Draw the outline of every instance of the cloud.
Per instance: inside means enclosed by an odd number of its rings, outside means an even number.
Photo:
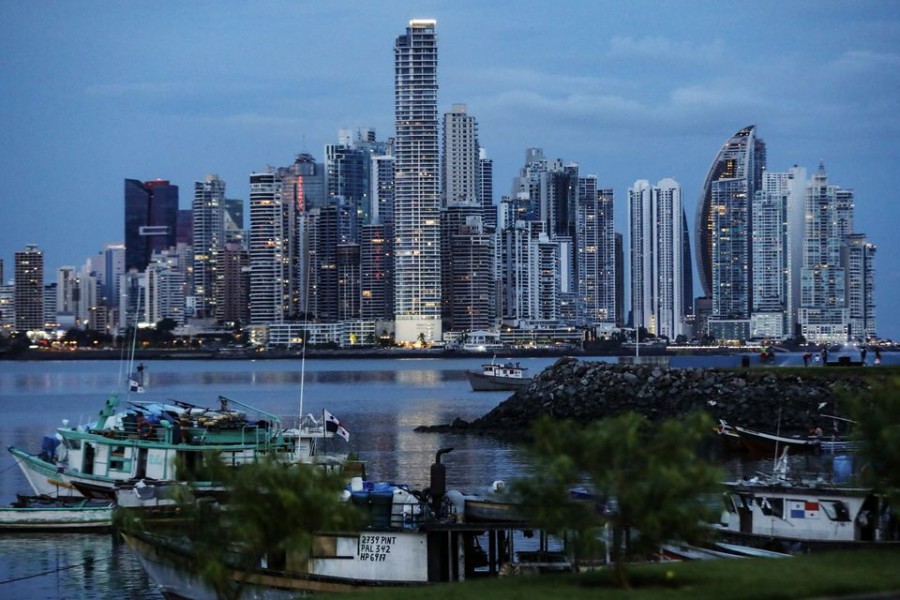
[[[708,43],[699,44],[688,41],[678,41],[660,36],[651,36],[639,38],[628,36],[613,36],[609,42],[607,53],[608,58],[624,58],[649,59],[671,63],[678,62],[702,63],[717,61],[725,54],[725,43],[720,39],[715,39]]]

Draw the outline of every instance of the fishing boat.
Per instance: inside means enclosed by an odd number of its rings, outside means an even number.
[[[846,486],[823,480],[806,480],[789,477],[787,458],[789,449],[785,448],[778,460],[772,475],[763,475],[726,483],[723,511],[715,529],[731,538],[798,551],[827,547],[850,546],[880,543],[897,543],[900,530],[885,497],[870,488]]]
[[[0,508],[0,531],[69,531],[106,530],[111,527],[114,507],[111,502],[95,502],[84,499],[61,499],[42,496],[19,496],[16,501],[9,506]]]
[[[218,406],[211,408],[180,401],[161,403],[131,401],[127,407],[119,411],[119,396],[114,394],[108,398],[96,422],[73,428],[66,420],[53,434],[44,436],[40,451],[34,452],[11,446],[10,451],[35,494],[53,497],[84,497],[84,490],[92,490],[96,496],[105,491],[113,494],[118,485],[143,479],[179,481],[202,472],[206,453],[214,453],[225,465],[234,466],[254,462],[264,454],[273,454],[286,463],[340,463],[347,454],[330,454],[319,449],[323,442],[343,433],[308,415],[294,428],[285,428],[280,418],[226,397],[219,397]]]
[[[492,359],[491,363],[483,364],[480,372],[467,369],[466,373],[473,391],[477,392],[484,391],[514,391],[528,387],[532,380],[526,373],[528,369],[515,362],[509,361],[505,363],[499,363]]]
[[[533,526],[520,522],[469,522],[464,515],[451,509],[453,493],[444,489],[445,477],[440,460],[441,450],[431,471],[431,484],[427,491],[411,491],[404,485],[351,479],[343,496],[367,515],[361,528],[353,531],[323,531],[315,534],[307,550],[270,557],[252,569],[238,567],[238,560],[228,570],[229,579],[245,586],[240,597],[292,598],[304,593],[339,592],[375,587],[406,587],[465,580],[533,569],[558,571],[572,568],[564,552],[558,550],[561,543]],[[168,533],[147,527],[142,530],[126,532],[122,537],[134,550],[153,581],[165,596],[197,600],[217,598],[208,585],[189,565],[196,564],[189,540],[181,527]]]

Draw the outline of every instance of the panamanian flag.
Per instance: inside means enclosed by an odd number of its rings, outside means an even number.
[[[815,501],[792,501],[790,505],[790,517],[796,519],[814,519],[819,517],[819,503]]]
[[[328,411],[324,409],[324,418],[326,431],[331,432],[345,439],[345,441],[349,442],[350,435],[348,430],[344,428],[339,420],[332,414]]]

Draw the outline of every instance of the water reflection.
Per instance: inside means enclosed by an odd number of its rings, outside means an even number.
[[[153,586],[137,559],[121,542],[116,542],[110,534],[7,534],[0,537],[0,595],[5,598],[55,598],[114,599],[128,598],[157,600],[164,597]]]

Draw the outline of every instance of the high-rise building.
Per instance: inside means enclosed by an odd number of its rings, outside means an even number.
[[[438,58],[435,20],[411,20],[405,33],[395,40],[395,117],[396,137],[394,143],[395,171],[394,183],[395,337],[398,342],[442,340],[441,304],[439,134],[437,105],[438,87],[437,72]]]
[[[121,243],[110,243],[104,245],[104,250],[89,258],[86,270],[96,279],[97,289],[97,300],[95,305],[110,308],[118,308],[119,302],[119,294],[120,276],[124,273],[125,257],[125,246]]]
[[[603,323],[614,323],[616,310],[615,301],[615,238],[613,212],[613,191],[609,189],[599,189],[596,175],[578,178],[576,226],[576,265],[578,298],[577,302],[576,321],[578,325],[591,326]]]
[[[648,332],[673,340],[683,333],[684,315],[683,279],[685,275],[683,263],[684,220],[681,187],[674,179],[665,178],[653,186],[646,180],[638,180],[629,191],[629,228],[630,236],[632,319],[634,327],[644,327]]]
[[[224,212],[225,222],[224,230],[226,243],[236,243],[240,244],[246,249],[248,235],[244,223],[244,201],[241,199],[225,199],[225,208]]]
[[[816,343],[830,343],[847,341],[850,334],[847,300],[847,276],[846,261],[841,260],[847,238],[853,231],[853,191],[829,183],[824,165],[820,165],[819,169],[807,186],[806,195],[806,223],[804,233],[804,260],[801,276],[799,319],[802,334],[808,341]]]
[[[203,181],[194,182],[194,197],[192,206],[193,220],[193,290],[195,306],[195,316],[199,318],[212,318],[217,316],[217,300],[220,295],[219,286],[223,285],[220,261],[225,242],[225,182],[216,175],[210,173]]]
[[[466,332],[496,328],[495,281],[494,252],[495,247],[493,235],[485,228],[483,220],[483,207],[476,199],[455,201],[449,200],[442,216],[442,242],[445,249],[442,255],[444,302],[444,329]]]
[[[0,279],[0,331],[8,334],[15,329],[15,287],[14,283],[5,283]]]
[[[283,195],[283,186],[280,176],[273,170],[263,173],[255,173],[250,175],[250,236],[249,240],[251,324],[258,325],[281,323],[294,310],[292,288],[296,273],[296,212],[294,204]]]
[[[351,139],[349,132],[342,130],[339,136],[339,143],[325,145],[325,160],[326,192],[329,200],[339,197],[343,198],[343,202],[350,206],[360,224],[370,222],[371,207],[370,196],[371,190],[372,142],[354,143]]]
[[[625,270],[624,251],[624,242],[623,235],[618,232],[614,234],[614,241],[615,289],[614,295],[615,301],[615,326],[620,327],[625,326],[624,306],[625,308],[624,274]]]
[[[185,324],[185,279],[183,265],[189,257],[180,255],[177,251],[165,250],[154,254],[145,272],[145,294],[141,302],[146,308],[146,318],[149,323],[155,325],[165,319],[173,320],[178,326]]]
[[[876,336],[876,317],[874,292],[875,286],[874,277],[875,273],[874,260],[876,249],[874,244],[869,243],[865,234],[854,233],[847,236],[846,244],[847,300],[847,305],[849,313],[849,331],[851,338],[863,341]]]
[[[309,305],[308,299],[310,278],[309,265],[305,251],[308,244],[305,216],[308,211],[325,206],[325,186],[324,167],[309,155],[300,153],[291,167],[268,167],[264,173],[253,173],[250,177],[250,226],[249,245],[251,278],[250,289],[251,325],[279,323],[298,318]]]
[[[392,140],[387,143],[386,155],[373,155],[371,169],[371,190],[370,197],[371,201],[369,222],[373,224],[393,224],[394,190],[394,158],[392,154],[393,142]],[[391,313],[393,314],[393,307]]]
[[[764,172],[761,189],[755,193],[752,206],[752,300],[751,337],[782,339],[792,336],[791,318],[792,310],[792,281],[799,273],[792,270],[792,209],[797,200],[793,173]]]
[[[442,193],[443,198],[442,205],[446,206],[448,202],[465,201],[474,201],[479,199],[479,148],[477,120],[467,113],[466,104],[454,104],[449,112],[444,113],[443,144]]]
[[[687,317],[694,314],[694,310],[693,303],[694,299],[693,284],[693,256],[691,252],[690,233],[686,216],[686,212],[682,209],[682,224],[683,238],[682,243],[683,293],[682,292],[683,302],[684,316]]]
[[[490,231],[495,231],[497,227],[497,208],[493,201],[493,163],[492,159],[488,158],[485,148],[479,148],[478,174],[477,179],[478,183],[477,196],[479,201],[483,208],[484,214],[484,225]]]
[[[225,323],[246,325],[250,321],[249,298],[250,277],[249,254],[239,242],[226,242],[222,256],[222,284],[220,288],[220,297],[217,303],[219,311],[219,319]]]
[[[705,294],[712,298],[712,314],[709,320],[710,334],[719,339],[747,339],[750,335],[751,281],[752,267],[751,214],[753,197],[760,184],[766,160],[765,143],[756,136],[756,127],[751,125],[740,130],[725,143],[715,157],[705,180],[698,206],[696,225],[697,237],[697,258],[700,280]]]
[[[126,251],[125,262],[125,270],[134,269],[142,272],[149,263],[152,253],[175,247],[177,242],[178,212],[178,187],[165,180],[143,182],[127,178],[124,182],[125,216],[124,230]]]
[[[26,332],[34,330],[42,330],[45,324],[44,307],[44,258],[43,253],[36,245],[28,244],[25,249],[15,253],[14,260],[15,282],[14,299],[15,329],[19,332]]]
[[[393,267],[391,226],[387,224],[374,223],[362,226],[360,237],[360,318],[365,321],[389,321],[393,319]]]

